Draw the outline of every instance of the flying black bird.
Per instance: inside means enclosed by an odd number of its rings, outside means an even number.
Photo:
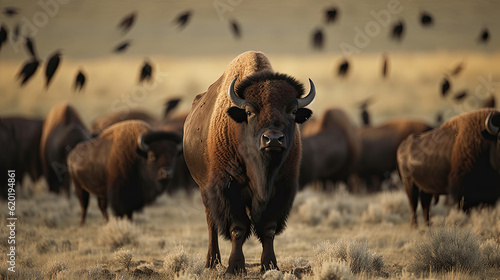
[[[181,100],[180,98],[174,98],[169,100],[165,103],[164,116],[163,114],[164,119],[177,107]]]
[[[147,81],[149,82],[151,80],[152,74],[152,66],[148,63],[150,62],[146,60],[141,70],[140,78],[139,79],[139,83],[141,83],[146,80]]]
[[[483,104],[483,108],[496,108],[496,100],[494,95],[491,95]]]
[[[368,111],[367,112],[368,107],[373,101],[370,97],[362,102],[361,103],[359,108],[361,111],[361,116],[362,122],[364,126],[370,126],[371,122],[370,119],[370,115]]]
[[[130,45],[130,41],[126,41],[116,46],[113,51],[116,53],[124,52]]]
[[[447,77],[444,77],[441,84],[441,92],[443,99],[446,96],[449,91],[451,87],[451,85]]]
[[[3,12],[5,15],[9,17],[17,15],[19,11],[19,9],[15,7],[6,7]]]
[[[442,112],[438,112],[436,116],[436,122],[439,127],[443,122],[444,119],[443,114]]]
[[[453,77],[454,76],[458,75],[463,69],[464,67],[463,62],[459,63],[452,71],[451,69],[450,73]]]
[[[236,38],[240,38],[241,36],[241,31],[239,25],[237,21],[233,19],[232,21],[231,19],[230,26],[231,24],[231,29],[233,33]]]
[[[118,26],[118,28],[121,28],[124,33],[128,31],[132,26],[135,20],[137,13],[136,11],[133,12],[125,17],[121,20]]]
[[[34,75],[39,65],[39,61],[33,58],[32,59],[26,62],[23,66],[21,70],[18,74],[18,79],[21,79],[22,77],[21,86],[22,86]]]
[[[323,32],[321,28],[319,28],[314,31],[312,39],[313,47],[316,49],[322,49],[324,45],[324,36]]]
[[[178,15],[176,19],[174,20],[178,25],[179,28],[184,28],[187,24],[189,20],[191,15],[191,11],[188,10]]]
[[[339,66],[337,72],[338,76],[345,76],[347,74],[349,67],[349,63],[346,58]]]
[[[6,28],[5,27],[3,23],[0,28],[0,51],[2,46],[7,40],[7,35],[8,33]]]
[[[484,28],[481,33],[478,40],[480,43],[484,43],[486,44],[489,40],[490,37],[489,32],[487,28]]]
[[[422,26],[431,26],[433,23],[433,18],[431,14],[425,11],[421,13],[421,18],[420,18]]]
[[[56,51],[49,59],[47,63],[45,72],[46,80],[46,87],[47,89],[50,83],[50,82],[58,67],[60,62],[60,58],[61,54],[60,51]]]
[[[401,41],[402,37],[404,33],[404,24],[401,20],[393,26],[392,34],[392,38],[396,40]]]
[[[386,78],[387,77],[388,69],[388,58],[384,53],[383,57],[383,61],[382,74],[383,78]]]
[[[86,79],[86,78],[82,71],[80,69],[76,77],[74,85],[74,91],[80,91],[83,87],[85,83]]]
[[[325,10],[325,19],[326,23],[331,23],[335,22],[336,18],[337,18],[338,12],[336,8],[334,7],[332,7]]]
[[[454,98],[456,101],[460,101],[464,99],[468,95],[467,90],[462,90],[461,92],[457,93],[454,97]]]
[[[34,43],[33,39],[29,37],[26,37],[26,47],[34,60],[38,60],[37,57],[35,50]]]

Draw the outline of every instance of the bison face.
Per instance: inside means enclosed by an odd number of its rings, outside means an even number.
[[[173,178],[176,158],[179,153],[179,145],[182,141],[181,137],[176,133],[160,131],[152,131],[139,135],[137,148],[138,154],[146,159],[147,165],[154,175],[155,179],[163,183],[164,183]]]
[[[494,141],[490,150],[490,163],[494,169],[500,172],[500,133],[499,135],[500,129],[500,112],[493,112],[485,119],[485,129],[482,133],[482,135],[486,140]]]
[[[240,129],[244,131],[245,139],[250,138],[254,140],[253,145],[261,151],[270,152],[280,152],[286,150],[290,147],[294,137],[295,123],[303,123],[310,117],[312,113],[310,109],[303,108],[312,102],[315,96],[315,88],[313,83],[310,79],[311,88],[310,93],[304,98],[299,98],[303,91],[303,86],[289,76],[271,73],[259,73],[249,77],[241,83],[237,90],[243,98],[238,96],[234,88],[236,77],[232,82],[228,91],[229,97],[236,106],[228,108],[227,114],[237,123],[240,124]]]

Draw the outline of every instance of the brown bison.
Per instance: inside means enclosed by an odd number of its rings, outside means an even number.
[[[327,181],[337,182],[338,181],[347,183],[352,168],[355,161],[359,155],[361,148],[361,144],[357,134],[357,129],[345,112],[342,109],[334,108],[326,111],[313,125],[309,124],[307,130],[310,135],[302,138],[302,159],[300,167],[299,187],[302,188],[309,183],[318,180],[324,183],[323,188]]]
[[[412,213],[411,222],[412,226],[417,227],[416,208],[420,197],[425,222],[429,226],[429,212],[432,195],[449,194],[454,201],[463,201],[461,206],[465,210],[480,204],[494,204],[500,196],[500,155],[498,133],[500,125],[500,113],[493,109],[483,109],[459,115],[451,119],[438,128],[424,133],[411,135],[401,143],[397,152],[398,166],[401,178],[408,196]]]
[[[0,120],[0,146],[3,150],[2,158],[0,156],[0,189],[1,193],[0,198],[7,198],[7,170],[15,170],[18,183],[23,184],[25,175],[28,175],[33,182],[37,181],[42,175],[42,169],[39,154],[40,141],[42,130],[42,120],[34,119],[29,119],[21,117],[2,117]]]
[[[75,186],[75,190],[80,201],[82,210],[81,224],[84,225],[90,192],[98,197],[99,206],[105,219],[108,219],[106,209],[108,202],[116,215],[120,217],[125,215],[131,220],[133,212],[141,209],[146,205],[151,203],[160,194],[165,190],[166,184],[173,174],[175,159],[182,140],[178,134],[164,131],[153,131],[149,125],[142,121],[131,120],[118,123],[102,131],[100,135],[89,141],[78,144],[68,157],[68,165],[70,174]]]
[[[74,108],[66,103],[62,103],[53,107],[44,121],[42,129],[42,133],[40,143],[40,158],[44,176],[47,181],[50,191],[58,193],[65,191],[69,198],[70,190],[70,178],[67,169],[67,157],[70,152],[78,143],[89,140],[91,136]]]
[[[230,274],[245,272],[245,260],[241,246],[253,231],[262,243],[261,268],[265,270],[277,266],[273,245],[275,235],[280,234],[284,229],[298,186],[299,167],[301,152],[300,132],[297,124],[304,123],[313,113],[304,107],[311,103],[315,96],[314,84],[310,80],[311,90],[303,99],[304,87],[292,77],[274,72],[268,59],[262,52],[246,52],[235,58],[228,66],[222,76],[203,93],[196,96],[184,127],[184,153],[187,164],[195,181],[199,185],[205,207],[209,234],[209,244],[206,267],[214,267],[220,260],[218,241],[218,234],[232,241],[232,248],[226,273]]]
[[[125,111],[114,112],[100,117],[94,120],[91,125],[91,130],[93,135],[97,135],[106,128],[110,126],[119,122],[130,120],[141,120],[151,125],[157,124],[158,119],[150,114],[146,112],[142,111],[131,111],[123,110]]]
[[[354,173],[356,178],[366,183],[366,187],[368,191],[378,191],[383,180],[389,177],[392,172],[396,171],[397,167],[397,159],[396,155],[399,144],[407,137],[411,134],[430,130],[432,127],[421,121],[415,120],[392,120],[378,126],[370,127],[364,127],[359,129],[359,136],[361,140],[361,152],[354,167]],[[359,190],[359,186],[355,184],[354,188]]]

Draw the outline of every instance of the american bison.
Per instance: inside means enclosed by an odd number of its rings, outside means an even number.
[[[42,130],[42,125],[43,121],[38,119],[31,119],[20,117],[2,117],[0,120],[0,146],[3,150],[2,158],[0,156],[0,189],[1,193],[0,197],[6,198],[7,194],[7,170],[15,170],[18,183],[23,184],[24,176],[28,175],[32,181],[36,182],[42,175],[42,169],[39,154],[40,141]]]
[[[89,141],[78,144],[68,156],[68,166],[82,210],[81,225],[85,223],[86,213],[89,200],[89,193],[96,195],[103,215],[107,221],[107,210],[108,200],[115,214],[120,217],[125,215],[131,220],[133,212],[141,209],[146,205],[152,203],[156,197],[164,191],[166,184],[173,174],[175,161],[182,138],[176,133],[160,131],[153,131],[149,125],[143,121],[131,120],[118,123],[102,131],[99,136]]]
[[[226,274],[245,273],[245,260],[242,249],[243,242],[254,232],[262,244],[261,269],[266,270],[277,266],[273,245],[275,235],[280,234],[284,229],[298,186],[299,169],[301,152],[301,142],[298,124],[303,123],[311,116],[312,112],[304,107],[311,103],[315,96],[314,84],[310,81],[311,88],[309,94],[301,99],[304,92],[303,85],[290,76],[274,72],[267,57],[262,52],[246,52],[235,58],[228,66],[222,76],[203,93],[196,96],[184,127],[184,155],[191,174],[199,186],[205,207],[209,236],[209,245],[206,263],[206,267],[214,267],[220,260],[218,241],[218,234],[232,241],[232,248]]]
[[[114,112],[100,117],[94,120],[91,125],[91,130],[93,135],[97,135],[106,128],[110,126],[119,122],[130,120],[141,120],[151,125],[157,124],[158,119],[150,114],[146,112],[137,110],[133,111],[123,110],[125,111]]]
[[[361,149],[361,143],[357,133],[357,129],[345,112],[337,107],[326,111],[313,125],[309,124],[308,132],[310,135],[302,138],[302,159],[300,169],[299,186],[302,188],[309,183],[319,180],[324,183],[323,188],[325,189],[326,182],[330,181],[335,182],[347,182],[354,163],[358,157]]]
[[[398,146],[409,134],[431,130],[433,128],[424,122],[417,120],[402,120],[393,120],[377,126],[365,127],[359,129],[359,136],[361,140],[361,152],[354,167],[355,178],[365,182],[368,191],[375,191],[380,190],[381,183],[393,172],[397,170],[397,159],[396,155]],[[354,189],[359,189],[359,182],[354,184]]]
[[[69,198],[70,192],[70,179],[67,168],[67,157],[70,152],[78,143],[89,140],[91,137],[87,129],[81,120],[76,110],[70,105],[66,103],[62,103],[54,106],[49,113],[43,123],[42,132],[40,143],[40,158],[44,176],[47,181],[50,191],[58,193],[65,191]]]
[[[438,128],[421,134],[412,134],[400,144],[397,154],[399,172],[408,196],[412,213],[411,220],[412,226],[417,227],[416,209],[420,198],[425,221],[428,226],[431,195],[450,194],[452,199],[458,202],[463,199],[461,207],[465,210],[480,204],[494,204],[500,196],[500,164],[498,133],[500,125],[500,113],[493,109],[482,109],[476,111],[465,113],[451,119]]]

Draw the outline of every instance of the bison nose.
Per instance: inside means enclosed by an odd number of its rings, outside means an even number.
[[[169,179],[171,179],[173,175],[173,170],[169,169],[168,170],[163,168],[159,169],[157,174],[157,178],[159,181]]]
[[[270,130],[265,132],[264,132],[261,137],[261,146],[260,148],[264,150],[274,150],[279,151],[285,148],[286,139],[284,134],[282,132]]]

